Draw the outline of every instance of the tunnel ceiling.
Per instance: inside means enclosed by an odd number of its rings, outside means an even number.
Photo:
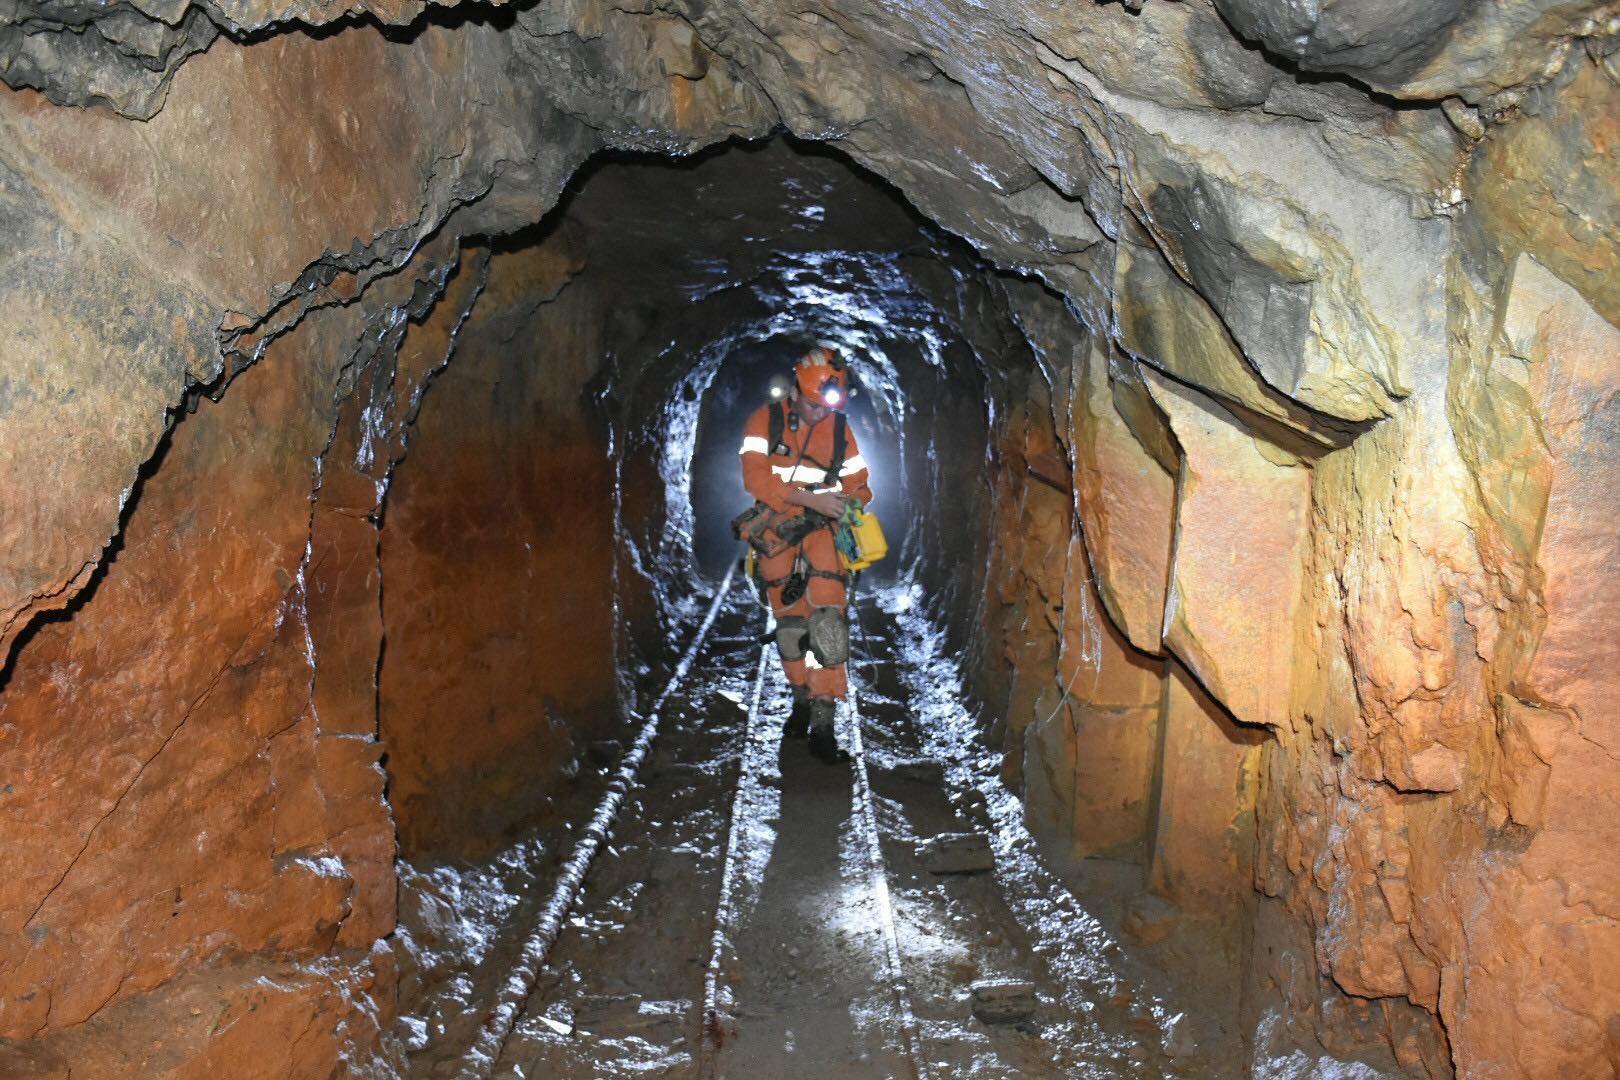
[[[945,340],[960,342],[963,295],[973,281],[980,289],[995,273],[963,244],[925,221],[892,189],[837,154],[810,143],[776,139],[754,144],[720,147],[676,164],[646,156],[606,159],[579,174],[546,228],[577,233],[579,258],[595,285],[616,292],[624,322],[608,387],[621,399],[642,393],[654,403],[680,380],[696,375],[699,387],[731,349],[781,336],[805,343],[822,337],[842,343],[864,375],[897,374],[895,363],[942,366]],[[637,390],[646,373],[655,375],[651,388]]]
[[[460,18],[453,9],[386,8],[371,16],[409,30],[305,37],[298,28],[332,22],[337,9],[180,7],[158,22],[136,12],[46,4],[8,14],[7,79],[64,102],[112,104],[149,121],[132,127],[104,108],[88,115],[92,138],[65,112],[18,103],[5,118],[14,145],[36,147],[37,156],[13,161],[7,198],[23,244],[59,234],[58,257],[34,268],[43,295],[116,341],[105,311],[157,307],[183,327],[181,348],[154,346],[152,363],[107,368],[87,361],[103,343],[86,336],[63,365],[93,372],[83,392],[119,418],[90,436],[61,433],[32,442],[15,463],[21,475],[104,492],[92,505],[47,497],[39,523],[62,541],[24,554],[0,604],[7,641],[36,613],[67,602],[115,530],[122,498],[189,384],[217,386],[310,310],[345,301],[380,275],[392,274],[429,234],[504,234],[541,220],[574,170],[600,147],[675,152],[777,129],[831,143],[899,188],[913,205],[1002,267],[1041,277],[1125,352],[1214,395],[1264,437],[1302,453],[1341,446],[1441,373],[1447,348],[1448,282],[1410,269],[1468,251],[1467,266],[1503,265],[1511,256],[1488,232],[1554,187],[1537,170],[1583,164],[1611,188],[1613,157],[1585,152],[1578,104],[1604,92],[1609,25],[1584,3],[1402,5],[1357,17],[1340,11],[1296,18],[1290,5],[1246,1],[1013,7],[988,16],[972,5],[925,7],[898,21],[834,6],[785,12],[761,3],[636,11],[580,0]],[[1611,257],[1616,238],[1553,201],[1541,257],[1613,317],[1614,281],[1569,247],[1580,237]],[[219,184],[216,132],[261,126],[272,108],[275,138],[243,144],[222,160],[235,182]],[[84,257],[127,268],[120,291],[101,298],[74,274]],[[1562,158],[1514,125],[1531,113],[1572,135]],[[155,289],[143,265],[161,251],[179,286]],[[1461,298],[1463,318],[1484,322],[1481,286]],[[41,197],[61,176],[73,210]],[[348,161],[389,162],[364,181]],[[290,93],[315,81],[329,89],[316,97]],[[12,422],[49,429],[42,412]]]
[[[817,144],[774,141],[724,146],[687,158],[672,160],[649,155],[598,159],[575,176],[559,212],[563,221],[577,221],[587,230],[587,262],[633,287],[685,290],[697,296],[712,288],[757,277],[777,255],[846,251],[898,253],[927,247],[922,221],[893,190]]]

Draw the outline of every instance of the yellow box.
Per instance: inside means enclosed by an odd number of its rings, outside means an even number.
[[[888,550],[887,543],[877,516],[853,507],[846,512],[844,523],[854,540],[858,556],[852,559],[840,548],[840,558],[846,572],[862,570],[885,557]]]

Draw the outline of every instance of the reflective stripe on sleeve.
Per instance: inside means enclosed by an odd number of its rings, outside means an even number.
[[[867,464],[862,455],[857,454],[845,461],[840,470],[839,476],[848,476],[868,468]]]
[[[818,484],[825,483],[827,477],[826,470],[819,467],[806,465],[796,466],[772,466],[773,473],[787,483],[803,483]]]
[[[742,443],[739,454],[756,453],[769,454],[769,446],[767,441],[764,437],[754,436],[746,436]]]

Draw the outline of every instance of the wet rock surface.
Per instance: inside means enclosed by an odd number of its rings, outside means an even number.
[[[917,871],[915,845],[950,830],[987,836],[995,868],[941,881],[1027,914],[1064,887],[1098,887],[1098,910],[1148,913],[1143,886],[1182,914],[1138,921],[1165,963],[1242,1004],[1235,1019],[1193,1009],[1152,1041],[1176,1062],[1247,1037],[1250,1072],[1602,1077],[1619,1071],[1615,848],[1615,329],[1620,323],[1617,12],[1594,0],[1302,4],[1270,0],[989,5],[933,0],[902,12],[852,3],[285,4],[228,0],[131,6],[28,0],[0,10],[0,437],[0,1032],[9,1069],[188,1073],[255,1056],[286,1075],[397,1071],[417,1036],[396,1026],[398,860],[514,852],[623,720],[693,605],[693,535],[712,508],[693,472],[702,431],[742,394],[720,363],[790,334],[833,337],[859,358],[913,541],[896,552],[931,607],[898,660],[934,641],[961,673],[961,725],[873,714],[905,747],[869,775],[885,866]],[[602,992],[600,1015],[659,1029],[691,990]],[[603,148],[691,156],[674,169],[582,164]],[[703,148],[781,130],[806,142],[702,155]],[[954,799],[901,826],[933,782],[935,760]],[[1012,823],[1050,869],[1007,863]],[[937,986],[919,977],[912,995],[925,1044]],[[1088,1011],[1027,971],[1056,1017]],[[479,876],[493,910],[523,894]]]
[[[994,755],[981,753],[941,785],[925,789],[883,780],[885,766],[921,749],[940,750],[953,736],[934,730],[928,737],[893,695],[914,680],[929,680],[934,721],[961,723],[959,687],[928,653],[901,649],[890,617],[877,604],[864,611],[872,652],[862,660],[871,681],[840,721],[840,737],[880,779],[863,799],[859,773],[814,762],[800,742],[782,741],[783,682],[772,658],[724,631],[763,617],[740,591],[702,648],[666,714],[679,722],[665,728],[608,851],[593,867],[493,1075],[888,1075],[1067,1076],[1102,1069],[1110,1075],[1209,1075],[1232,1067],[1235,1043],[1182,1051],[1184,1073],[1157,1049],[1171,1035],[1164,1004],[1155,998],[1169,980],[1084,916],[1079,923],[1053,917],[1041,893],[1047,874],[994,775]],[[407,1029],[432,1024],[435,1036],[412,1057],[411,1075],[457,1075],[466,1017],[447,1028],[429,1018],[463,1011],[475,1019],[503,976],[481,948],[463,978],[412,980],[420,993],[402,1003]],[[911,853],[921,830],[992,823],[983,807],[986,789],[1010,812],[996,875],[939,878]],[[541,843],[451,879],[445,871],[411,871],[406,918],[413,956],[434,958],[466,932],[432,915],[451,881],[472,885],[474,875],[507,875],[507,886],[476,888],[480,897],[511,888],[511,867],[541,854]],[[485,917],[493,931],[465,942],[510,939],[526,913],[517,899]],[[966,723],[953,735],[974,740]]]
[[[917,855],[931,873],[942,874],[985,872],[994,869],[994,856],[987,838],[980,834],[970,833],[950,833],[933,837],[918,845]]]
[[[972,1000],[972,1012],[975,1018],[987,1024],[1009,1024],[1029,1020],[1037,1008],[1036,990],[1033,983],[1014,980],[995,980],[974,983],[970,989]]]

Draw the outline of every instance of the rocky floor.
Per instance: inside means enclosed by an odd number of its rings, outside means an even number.
[[[1120,943],[1040,861],[1015,801],[996,777],[997,756],[978,746],[960,698],[956,667],[906,590],[892,590],[858,604],[856,691],[840,718],[841,738],[857,755],[850,767],[824,767],[798,742],[781,740],[787,691],[773,653],[758,640],[765,616],[736,588],[661,711],[660,736],[589,874],[493,1073],[499,1077],[628,1076],[1086,1076],[1131,1077],[1233,1075],[1239,1048],[1218,1023],[1223,1007],[1171,982]],[[416,867],[405,877],[402,929],[413,958],[402,1003],[415,1076],[461,1075],[471,1045],[571,845],[569,820],[583,821],[614,766],[607,747],[587,756],[550,829],[483,867]]]

